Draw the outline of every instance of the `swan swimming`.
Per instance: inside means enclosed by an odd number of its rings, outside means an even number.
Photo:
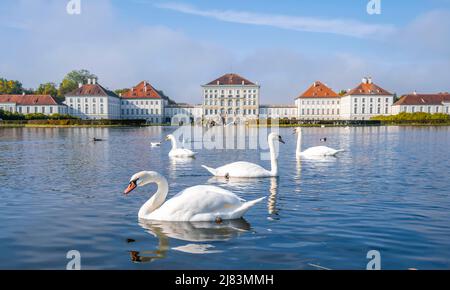
[[[311,147],[307,149],[302,152],[301,149],[302,128],[298,127],[294,129],[295,133],[293,134],[297,133],[298,137],[297,136],[296,156],[298,157],[302,156],[306,157],[317,156],[317,157],[322,156],[335,156],[337,153],[345,151],[343,149],[339,150],[334,149],[326,146],[319,146]]]
[[[151,142],[151,147],[160,147],[161,143],[162,142]]]
[[[272,132],[268,137],[268,141],[270,153],[271,163],[271,170],[269,171],[257,164],[243,161],[236,162],[225,165],[214,169],[204,165],[201,165],[208,171],[215,176],[223,177],[230,178],[228,177],[247,178],[272,177],[278,176],[278,169],[277,158],[275,152],[275,141],[285,143],[280,135]]]
[[[170,134],[166,137],[166,141],[170,140],[172,145],[172,148],[168,155],[170,156],[168,157],[194,157],[196,154],[197,153],[185,148],[178,148],[175,136],[171,134]]]
[[[146,220],[171,221],[214,221],[218,222],[225,220],[239,219],[253,206],[264,199],[265,197],[247,202],[229,191],[216,186],[204,185],[199,185],[187,188],[183,190],[173,197],[166,201],[169,189],[167,180],[163,176],[156,172],[152,171],[142,171],[132,175],[128,186],[123,193],[128,194],[137,187],[141,187],[151,183],[156,183],[158,188],[156,192],[140,209],[138,213],[138,218]]]

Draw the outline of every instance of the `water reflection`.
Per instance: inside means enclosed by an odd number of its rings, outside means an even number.
[[[214,250],[214,245],[202,243],[205,242],[226,241],[237,237],[251,229],[251,225],[244,219],[239,219],[235,220],[227,220],[220,223],[210,222],[176,222],[154,221],[140,220],[139,225],[147,232],[154,236],[158,239],[158,246],[156,250],[137,252],[139,251],[131,251],[130,254],[131,261],[135,262],[144,263],[151,262],[155,260],[165,258],[169,249],[169,240],[173,239],[190,242],[195,242],[172,248],[174,250],[194,254],[208,254],[222,252],[219,250]]]
[[[207,183],[210,184],[226,185],[237,189],[244,189],[249,187],[250,186],[255,186],[255,185],[264,181],[263,179],[253,178],[238,178],[232,177],[234,178],[217,177],[215,176],[208,179]]]
[[[276,206],[278,190],[278,179],[276,178],[271,178],[270,187],[270,194],[268,200],[268,212],[270,215],[274,215],[277,216],[278,214],[278,210]]]

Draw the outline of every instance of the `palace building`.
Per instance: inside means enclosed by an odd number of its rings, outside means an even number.
[[[391,115],[391,111],[394,99],[394,95],[386,90],[375,84],[370,77],[365,77],[359,85],[345,94],[341,99],[341,109],[340,111],[341,119],[346,120],[369,120],[373,117],[379,115]]]
[[[79,87],[65,96],[65,104],[67,105],[69,114],[82,119],[121,119],[121,98],[116,94],[98,84],[96,79],[89,79],[87,84],[79,84]]]
[[[169,104],[169,100],[165,98],[147,81],[141,81],[139,84],[127,91],[121,95],[121,113],[122,119],[146,119],[150,123],[160,123],[164,122],[164,107]]]
[[[58,103],[52,96],[48,95],[29,95],[24,94],[20,95],[0,95],[0,110],[7,111],[14,113],[26,114],[41,113],[46,115],[59,114],[67,114],[67,110],[66,106]]]
[[[203,92],[203,115],[206,120],[217,120],[218,118],[227,123],[231,121],[254,119],[258,118],[259,110],[260,86],[256,83],[250,81],[237,74],[231,73],[222,76],[202,86]]]
[[[413,113],[419,112],[432,113],[439,113],[450,114],[450,94],[447,92],[443,93],[431,94],[420,94],[416,92],[411,94],[403,95],[392,107],[392,114],[398,114],[402,112]]]
[[[319,81],[315,81],[312,85],[295,100],[297,108],[298,119],[303,120],[340,120],[341,103],[340,105],[341,98],[338,94],[326,85]]]

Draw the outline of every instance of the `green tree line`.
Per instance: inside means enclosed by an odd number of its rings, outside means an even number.
[[[371,119],[389,123],[421,123],[428,124],[450,123],[450,115],[441,113],[434,113],[434,114],[422,112],[409,113],[405,112],[402,112],[396,115],[382,116],[376,116]]]
[[[36,89],[25,89],[20,81],[16,80],[9,80],[5,78],[0,78],[0,94],[46,94],[50,95],[60,101],[64,101],[64,95],[76,89],[79,83],[87,83],[88,79],[96,78],[98,77],[87,70],[84,69],[80,70],[74,70],[68,73],[63,79],[59,85],[53,82],[48,82],[40,84]]]

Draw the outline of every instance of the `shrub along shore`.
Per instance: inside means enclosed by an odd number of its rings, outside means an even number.
[[[382,125],[450,125],[450,115],[439,113],[432,114],[423,112],[409,113],[403,112],[396,115],[384,116],[377,116],[372,118],[371,120],[375,120],[380,121]]]
[[[266,126],[295,127],[299,126],[306,127],[317,127],[324,126],[329,127],[352,126],[371,126],[390,125],[397,126],[402,125],[425,126],[450,126],[450,115],[439,113],[432,114],[423,112],[411,113],[403,112],[397,115],[383,116],[374,116],[371,120],[363,121],[319,121],[285,120],[283,119],[278,122],[273,122],[269,119],[262,122],[257,121],[248,123],[249,126],[266,127]],[[146,119],[124,120],[113,120],[109,119],[91,120],[83,120],[69,115],[53,114],[48,116],[40,113],[23,115],[23,114],[9,112],[0,110],[0,127],[94,127],[98,126],[102,127],[115,126],[147,126]],[[153,125],[171,125],[169,124],[150,124]]]

